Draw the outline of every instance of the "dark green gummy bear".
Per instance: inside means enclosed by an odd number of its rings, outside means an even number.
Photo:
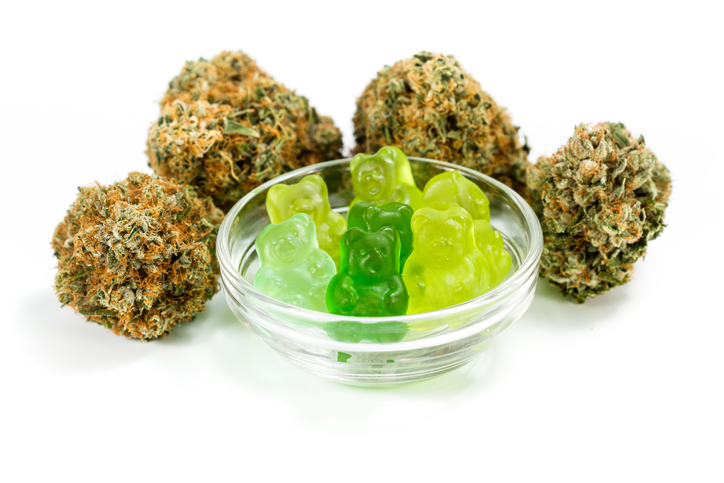
[[[400,268],[399,272],[401,273],[407,259],[410,255],[413,249],[413,236],[411,228],[411,218],[413,214],[412,208],[405,204],[397,202],[392,202],[379,206],[369,203],[363,202],[359,202],[350,209],[348,216],[348,228],[356,227],[370,232],[377,231],[384,227],[391,227],[395,229],[399,237],[401,246],[400,255]]]
[[[363,340],[375,343],[389,343],[401,341],[408,332],[407,324],[400,322],[383,322],[371,324],[366,324],[359,322],[341,322],[333,322],[324,324],[324,329],[330,338],[337,341],[357,343]]]
[[[408,303],[408,294],[399,271],[400,242],[396,230],[390,227],[384,227],[377,232],[367,232],[360,228],[350,228],[342,237],[340,248],[341,254],[339,271],[330,281],[326,294],[326,302],[329,313],[350,316],[362,316],[377,317],[406,315]]]
[[[365,337],[368,341],[376,343],[389,343],[401,341],[408,332],[407,324],[399,322],[382,322],[374,324],[368,324]]]

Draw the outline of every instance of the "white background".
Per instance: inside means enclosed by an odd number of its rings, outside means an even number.
[[[0,10],[0,134],[2,237],[0,368],[0,480],[5,481],[343,481],[722,481],[724,445],[724,317],[722,313],[722,209],[723,14],[720,2],[469,2],[335,2],[238,2],[224,5],[201,1],[135,5],[124,2],[2,4]],[[423,50],[452,54],[512,116],[532,145],[531,161],[556,150],[581,122],[623,121],[634,133],[645,133],[647,144],[671,170],[675,183],[663,235],[651,243],[646,259],[637,263],[633,281],[581,306],[564,299],[542,280],[530,310],[502,336],[479,361],[432,381],[398,389],[372,390],[336,385],[306,374],[285,362],[233,317],[220,292],[198,319],[159,341],[142,343],[118,337],[58,304],[52,289],[55,267],[49,240],[81,185],[115,182],[134,170],[150,172],[144,152],[147,129],[156,118],[166,85],[187,60],[242,48],[278,80],[309,98],[322,114],[331,115],[343,132],[347,150],[353,146],[351,120],[357,96],[380,68]]]

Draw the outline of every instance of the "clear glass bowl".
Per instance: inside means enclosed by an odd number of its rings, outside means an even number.
[[[317,174],[324,178],[328,187],[332,209],[345,215],[354,196],[348,159],[319,163],[284,174],[254,189],[234,205],[222,223],[217,242],[217,254],[221,269],[221,278],[227,302],[239,320],[292,363],[307,371],[338,382],[361,386],[395,386],[429,379],[459,367],[481,354],[498,335],[520,317],[530,305],[535,291],[542,241],[541,227],[533,211],[518,194],[501,183],[480,173],[452,164],[420,158],[409,158],[417,184],[422,188],[431,177],[442,172],[456,170],[480,186],[490,200],[491,223],[504,236],[506,249],[512,257],[512,267],[506,279],[492,291],[464,303],[433,312],[393,317],[348,317],[306,310],[281,302],[262,293],[252,285],[259,264],[255,249],[255,241],[262,229],[270,223],[265,206],[267,192],[274,184],[299,182],[304,175]]]

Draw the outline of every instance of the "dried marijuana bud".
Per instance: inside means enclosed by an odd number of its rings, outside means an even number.
[[[529,149],[526,145],[521,146],[518,137],[518,128],[512,124],[508,115],[459,64],[453,56],[423,52],[410,59],[399,61],[391,67],[387,66],[367,86],[358,100],[353,122],[357,145],[353,153],[372,153],[387,145],[399,146],[407,155],[426,157],[458,164],[492,176],[515,188],[521,187]]]
[[[52,242],[58,262],[55,290],[61,303],[70,306],[89,320],[111,329],[115,334],[146,340],[166,336],[173,327],[192,318],[204,309],[204,301],[210,299],[217,290],[218,264],[215,255],[215,239],[223,214],[209,198],[200,199],[192,187],[179,185],[172,181],[139,173],[131,173],[126,180],[109,186],[81,187],[77,198],[56,230]]]
[[[200,195],[211,196],[218,207],[227,210],[252,188],[280,174],[302,166],[341,157],[342,140],[340,131],[329,117],[319,116],[308,100],[283,86],[257,67],[256,63],[242,52],[223,52],[209,61],[187,62],[181,73],[170,82],[169,88],[163,99],[160,119],[150,128],[147,145],[150,165],[158,175],[196,186]]]
[[[645,255],[648,242],[658,236],[665,226],[663,220],[671,189],[671,178],[668,170],[645,145],[643,135],[635,139],[622,123],[602,123],[594,126],[580,125],[566,144],[550,157],[542,157],[528,169],[527,178],[528,193],[542,224],[544,236],[544,245],[541,263],[541,274],[581,304],[588,297],[596,296],[630,280],[634,262]]]

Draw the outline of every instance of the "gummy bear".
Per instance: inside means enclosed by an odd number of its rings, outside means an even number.
[[[346,229],[347,225],[345,218],[341,215],[331,210],[326,183],[319,175],[310,175],[304,177],[299,183],[291,185],[278,184],[270,188],[266,200],[266,208],[272,223],[277,223],[288,220],[297,213],[305,213],[312,217],[316,226],[317,239],[319,247],[330,255],[338,267],[339,263],[339,248],[341,238]]]
[[[373,155],[365,154],[358,154],[353,157],[350,166],[355,197],[350,206],[354,206],[357,202],[364,201],[378,205],[382,205],[390,202],[400,202],[408,205],[414,210],[420,207],[422,194],[415,184],[409,161],[400,148],[388,146],[382,148]]]
[[[404,265],[412,250],[412,232],[410,224],[413,211],[411,207],[402,203],[393,202],[380,206],[364,202],[359,202],[352,207],[348,214],[348,228],[356,227],[368,231],[377,231],[383,227],[388,226],[395,229],[399,237],[401,246],[400,257],[400,274],[404,267]]]
[[[428,181],[423,192],[422,207],[429,207],[439,210],[443,210],[453,206],[460,206],[470,213],[474,221],[474,227],[475,241],[478,248],[483,254],[491,272],[491,288],[496,286],[506,277],[511,265],[511,257],[505,250],[502,235],[491,226],[490,219],[489,200],[479,186],[458,172],[450,171],[435,176]]]
[[[333,277],[328,286],[326,297],[327,307],[330,313],[352,316],[388,316],[405,315],[408,304],[408,294],[399,271],[399,261],[400,245],[399,238],[394,228],[384,227],[376,232],[367,232],[359,228],[351,228],[343,235],[341,245],[341,257],[339,273]]]
[[[356,343],[365,340],[375,343],[386,343],[397,342],[403,339],[409,330],[408,325],[402,322],[382,322],[367,324],[360,322],[338,321],[324,324],[324,329],[331,339],[338,341]]]
[[[471,215],[464,209],[458,206],[453,206],[441,212],[431,208],[421,208],[412,216],[412,228],[414,239],[414,249],[408,260],[402,275],[409,293],[409,303],[408,314],[412,314],[436,310],[461,303],[476,297],[489,290],[491,275],[482,252],[476,246],[474,236],[474,224]]]
[[[422,196],[421,207],[430,207],[440,211],[456,205],[461,207],[468,211],[474,220],[481,220],[490,221],[489,200],[479,186],[458,172],[454,171],[449,171],[437,175],[430,179],[425,186]]]
[[[281,223],[269,225],[263,229],[255,242],[261,265],[254,279],[254,286],[262,292],[283,302],[307,309],[327,312],[326,303],[326,292],[329,282],[336,273],[336,267],[330,256],[318,247],[314,222],[308,214],[300,213]]]

